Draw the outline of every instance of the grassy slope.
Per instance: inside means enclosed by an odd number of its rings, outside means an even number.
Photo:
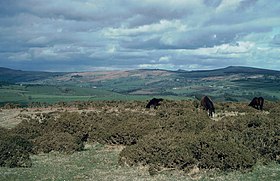
[[[175,180],[240,180],[252,181],[261,180],[271,181],[280,179],[280,164],[271,164],[264,166],[256,166],[252,172],[244,173],[236,172],[224,173],[213,171],[205,173],[202,170],[199,174],[188,175],[185,173],[177,171],[164,171],[156,175],[152,176],[149,175],[148,168],[144,167],[136,167],[118,166],[118,155],[121,149],[117,146],[113,147],[96,144],[94,145],[87,145],[87,149],[81,152],[77,152],[71,155],[60,154],[55,152],[52,152],[48,154],[41,154],[32,156],[33,165],[32,168],[10,168],[0,167],[0,181],[21,180],[124,180],[122,181],[131,180],[164,180],[168,181]]]
[[[56,73],[48,72],[30,71],[26,71],[16,70],[0,67],[0,82],[4,81],[5,82],[15,83],[22,82],[26,82],[38,80],[44,79],[57,76],[63,75],[66,73],[54,72]]]

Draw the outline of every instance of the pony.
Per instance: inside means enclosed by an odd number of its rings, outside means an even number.
[[[209,116],[212,117],[213,117],[213,113],[215,113],[215,108],[213,102],[211,100],[208,96],[203,96],[201,100],[201,106],[202,106],[204,110],[209,111]]]
[[[89,136],[89,134],[88,133],[84,133],[81,138],[82,143],[83,142],[86,142],[88,140]]]
[[[263,110],[264,98],[262,97],[254,97],[248,106],[252,106],[252,107],[262,111]]]
[[[163,99],[162,98],[156,99],[158,98],[153,98],[153,100],[152,98],[146,106],[146,108],[150,108],[152,105],[154,108],[155,110],[157,106],[159,106],[161,101],[163,101]]]

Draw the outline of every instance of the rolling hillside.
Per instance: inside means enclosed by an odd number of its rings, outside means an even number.
[[[148,99],[152,97],[163,97],[169,99],[192,99],[199,98],[203,95],[209,95],[216,101],[247,101],[251,99],[255,96],[262,96],[269,100],[280,100],[280,71],[271,70],[248,67],[231,66],[226,68],[211,70],[189,71],[180,70],[176,71],[172,71],[155,69],[145,69],[121,71],[74,72],[63,73],[57,72],[38,72],[14,70],[5,68],[0,68],[0,80],[2,86],[0,89],[0,101],[5,102],[43,102],[72,101],[75,100],[138,100]]]
[[[15,83],[25,82],[29,82],[38,80],[45,79],[50,77],[54,77],[63,75],[64,73],[57,72],[55,73],[49,72],[31,71],[27,71],[17,70],[1,67],[0,68],[0,82]]]

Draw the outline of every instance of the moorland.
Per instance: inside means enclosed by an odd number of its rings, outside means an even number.
[[[279,95],[280,73],[276,71],[244,67],[228,67],[221,69],[206,71],[189,71],[143,70],[96,72],[73,72],[69,73],[29,72],[2,68],[0,94],[1,101],[0,124],[1,149],[0,170],[1,180],[129,180],[191,180],[278,180],[280,176],[279,167],[280,149]],[[207,114],[199,105],[199,98],[205,94],[209,95],[215,103],[216,111],[214,118],[210,118]],[[262,96],[266,99],[263,111],[249,107],[248,102],[255,96]],[[146,102],[153,97],[163,97],[165,101],[156,109],[145,109]],[[86,142],[80,141],[84,134],[89,134]]]

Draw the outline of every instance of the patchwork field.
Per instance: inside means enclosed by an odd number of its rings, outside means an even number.
[[[29,72],[0,68],[0,106],[9,103],[14,103],[23,105],[27,105],[33,102],[43,102],[49,104],[60,102],[79,101],[108,100],[147,100],[153,97],[161,97],[172,100],[194,100],[199,99],[204,95],[210,96],[214,101],[237,102],[242,102],[249,101],[256,96],[261,96],[268,100],[273,101],[280,100],[280,72],[271,70],[251,68],[249,67],[228,67],[222,69],[199,71],[179,71],[157,70],[141,70],[119,71],[83,72],[56,73],[38,72]]]

